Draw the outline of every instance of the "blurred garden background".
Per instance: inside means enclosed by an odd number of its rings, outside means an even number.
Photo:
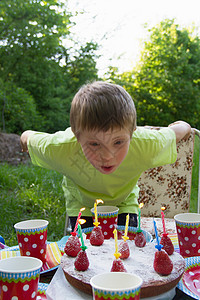
[[[59,239],[63,236],[65,221],[65,204],[61,186],[62,176],[52,171],[42,169],[34,166],[27,160],[20,159],[20,151],[16,149],[17,161],[9,160],[2,156],[4,145],[3,136],[13,134],[19,136],[25,130],[30,129],[52,133],[59,130],[65,130],[69,125],[69,114],[71,101],[80,86],[90,81],[97,80],[104,80],[122,85],[130,94],[134,100],[138,116],[137,122],[139,126],[145,125],[166,126],[173,121],[181,119],[189,122],[191,126],[199,129],[200,111],[200,43],[199,30],[195,26],[185,27],[179,25],[175,19],[164,19],[155,26],[147,29],[147,38],[143,40],[139,59],[131,70],[121,72],[117,66],[111,64],[104,74],[99,75],[98,64],[100,44],[93,39],[82,43],[72,34],[72,29],[75,25],[77,12],[68,11],[67,1],[49,0],[0,0],[0,7],[0,210],[1,214],[0,223],[0,233],[5,239],[8,245],[15,245],[17,242],[13,226],[18,221],[30,218],[44,218],[49,220],[48,233],[48,240],[54,241]],[[197,170],[198,156],[195,156],[194,164],[192,196],[194,205],[190,209],[194,211],[197,199]],[[200,145],[196,144],[197,150]]]

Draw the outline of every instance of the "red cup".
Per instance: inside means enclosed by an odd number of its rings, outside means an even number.
[[[34,220],[29,220],[20,222],[15,224],[14,227],[16,231],[18,242],[19,247],[21,256],[30,256],[35,257],[39,259],[44,263],[46,262],[46,257],[47,235],[47,231],[48,221],[44,220],[36,219]]]
[[[175,221],[176,225],[177,235],[179,244],[180,254],[184,257],[200,256],[200,214],[194,213],[183,213],[174,216]]]
[[[100,224],[104,237],[104,239],[107,239],[114,238],[113,230],[116,228],[117,228],[118,214],[119,208],[115,206],[97,206],[97,215],[98,221]],[[91,210],[91,211],[93,215],[93,220],[95,220],[94,209],[93,207]]]
[[[9,300],[13,299],[17,300],[26,299],[36,300],[37,298],[39,278],[40,274],[40,270],[42,266],[42,261],[36,258],[30,257],[26,257],[16,256],[18,257],[13,257],[1,260],[0,263],[0,300]]]

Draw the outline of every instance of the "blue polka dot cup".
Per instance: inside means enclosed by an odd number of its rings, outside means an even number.
[[[101,224],[98,226],[101,226],[102,232],[104,236],[104,239],[107,239],[114,238],[113,231],[117,226],[119,208],[115,206],[98,206],[97,209],[97,214],[98,222]],[[93,218],[93,220],[95,220],[94,209],[93,207],[91,210]]]
[[[32,220],[28,220],[20,222],[15,224],[14,227],[16,231],[18,242],[19,247],[21,256],[28,256],[35,257],[39,259],[44,263],[46,262],[46,257],[47,235],[47,231],[48,221],[39,219],[34,219]]]
[[[38,287],[40,272],[42,265],[42,261],[36,258],[30,257],[25,257],[16,256],[18,257],[13,257],[1,260],[0,263],[0,300],[20,300],[24,299],[31,300],[37,300]]]
[[[129,300],[138,300],[140,299],[140,295],[142,283],[142,279],[138,276],[134,274],[131,274],[123,272],[110,272],[108,273],[103,273],[95,276],[91,278],[90,283],[92,287],[93,295],[93,300],[119,300],[117,299],[122,300],[124,299]]]
[[[173,216],[175,220],[176,226],[177,234],[180,252],[180,254],[184,257],[200,256],[200,214],[194,213],[184,213]]]

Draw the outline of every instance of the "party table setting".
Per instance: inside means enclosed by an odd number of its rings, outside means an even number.
[[[4,244],[4,240],[0,239],[0,297],[2,300],[15,299],[29,299],[26,295],[31,295],[30,299],[41,300],[60,300],[71,299],[75,300],[84,299],[98,299],[101,290],[102,299],[112,299],[110,298],[104,298],[105,288],[106,284],[115,282],[119,289],[120,283],[122,284],[121,290],[116,292],[121,294],[114,299],[140,299],[151,300],[157,300],[200,299],[200,215],[192,213],[179,214],[174,217],[174,221],[176,225],[177,233],[171,234],[166,231],[164,211],[161,208],[161,216],[163,227],[163,232],[162,237],[158,235],[156,221],[152,217],[152,221],[154,228],[155,238],[148,232],[141,228],[141,223],[142,205],[139,209],[137,228],[129,226],[129,214],[127,214],[126,221],[124,226],[117,226],[118,207],[112,207],[104,206],[102,202],[96,200],[94,206],[91,210],[93,215],[94,227],[81,229],[81,222],[85,222],[81,218],[83,209],[81,209],[77,218],[75,227],[71,234],[63,237],[60,241],[54,242],[47,241],[47,231],[48,221],[44,220],[29,220],[20,222],[14,225],[19,244],[10,248]],[[115,261],[119,262],[121,253],[119,249],[122,242],[128,248],[131,243],[136,242],[136,236],[140,234],[144,236],[145,244],[140,247],[145,247],[153,243],[157,251],[161,251],[162,247],[161,240],[163,236],[171,242],[175,252],[184,258],[185,264],[185,270],[180,280],[177,285],[161,294],[150,297],[142,296],[146,294],[141,294],[143,280],[136,274],[130,274],[130,272],[124,272],[112,271],[104,274],[103,279],[98,277],[101,274],[97,274],[91,278],[90,285],[92,293],[86,293],[69,282],[68,277],[62,264],[62,259],[66,256],[65,251],[68,240],[77,237],[80,243],[81,252],[87,257],[89,251],[88,243],[95,232],[103,236],[103,244],[113,239],[113,249],[111,249],[113,260],[113,266]],[[113,292],[117,287],[111,287],[106,286],[106,293]],[[134,279],[135,284],[134,288],[127,285],[129,281],[133,282]],[[126,298],[122,298],[122,291],[126,288]],[[101,245],[94,246],[94,249],[100,249]],[[17,291],[20,296],[12,294]],[[118,278],[113,279],[113,276],[121,276]],[[122,278],[127,275],[132,278]],[[97,241],[101,243],[101,237]],[[122,265],[125,260],[121,259]],[[133,295],[128,298],[128,294]],[[115,275],[117,272],[122,274]],[[80,270],[81,274],[85,272]]]

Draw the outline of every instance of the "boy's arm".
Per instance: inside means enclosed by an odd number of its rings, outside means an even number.
[[[24,131],[21,136],[20,139],[21,146],[22,148],[22,152],[27,152],[28,154],[28,147],[27,145],[28,137],[34,133],[36,131],[28,130],[26,131]]]
[[[176,122],[169,124],[168,127],[169,127],[175,132],[176,136],[176,142],[177,144],[180,140],[184,139],[187,140],[189,138],[191,131],[191,127],[187,122],[181,121],[176,121]]]

